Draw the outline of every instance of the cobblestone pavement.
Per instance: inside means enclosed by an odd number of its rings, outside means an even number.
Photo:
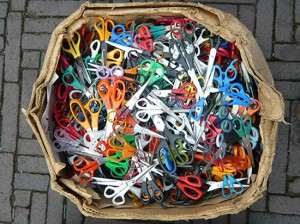
[[[50,189],[47,167],[40,148],[22,114],[19,109],[28,107],[31,91],[31,87],[39,73],[52,30],[71,13],[76,10],[83,1],[69,1],[7,0],[0,0],[0,96],[1,124],[0,133],[2,149],[0,156],[0,223],[28,223],[37,224],[82,223],[86,224],[99,223],[108,223],[125,224],[129,221],[99,220],[83,217],[73,203]],[[300,122],[296,115],[296,109],[299,115],[300,96],[300,0],[203,0],[202,3],[215,7],[230,13],[239,18],[254,34],[269,64],[276,82],[276,87],[282,92],[285,99],[286,120],[293,125],[280,125],[278,138],[277,151],[273,165],[273,171],[268,182],[268,190],[263,198],[246,210],[234,215],[227,215],[211,220],[177,221],[173,223],[215,224],[222,223],[227,224],[286,223],[284,224],[300,223],[300,152]],[[117,0],[109,2],[130,2],[130,0]]]

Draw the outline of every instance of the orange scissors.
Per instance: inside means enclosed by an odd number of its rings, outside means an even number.
[[[111,35],[111,31],[115,24],[111,19],[104,20],[103,18],[99,16],[100,17],[96,17],[94,21],[94,26],[98,34],[100,42],[101,41],[108,41]]]
[[[79,175],[79,180],[83,183],[88,183],[93,180],[94,173],[99,167],[99,163],[95,160],[89,160],[82,157],[81,157],[74,161],[74,162],[73,166],[76,171],[80,172]]]
[[[98,131],[98,126],[99,116],[102,108],[102,104],[100,100],[96,98],[92,98],[84,105],[80,100],[76,99],[72,99],[70,102],[70,110],[74,118],[87,132],[92,131]],[[90,117],[91,122],[89,122],[89,118],[87,112],[89,113],[91,118]],[[84,116],[82,118],[81,114],[82,115]]]
[[[108,121],[106,125],[105,132],[105,137],[109,137],[113,130],[112,127],[112,123],[114,120],[115,116],[115,112],[120,108],[123,101],[125,97],[126,91],[126,86],[124,82],[125,81],[119,80],[112,81],[108,79],[103,79],[105,80],[100,81],[98,85],[98,92],[104,103],[107,110],[107,115]],[[111,85],[112,82],[112,87]]]
[[[125,139],[120,136],[113,136],[107,139],[108,148],[106,154],[107,158],[115,162],[119,162],[126,159],[127,158],[131,158],[136,150],[136,148],[135,148],[128,143]],[[115,157],[112,155],[115,155],[118,151],[121,156],[122,157]]]

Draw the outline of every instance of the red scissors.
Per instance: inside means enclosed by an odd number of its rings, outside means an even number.
[[[54,93],[58,100],[63,101],[65,103],[66,103],[69,97],[69,93],[73,90],[75,90],[71,87],[66,85],[62,82],[54,86]]]
[[[138,30],[138,35],[137,33],[134,37],[134,42],[140,47],[148,51],[148,52],[152,52],[154,50],[154,46],[153,42],[152,35],[148,26],[146,25],[142,25]]]
[[[161,90],[152,90],[153,93],[159,97],[168,99],[167,102],[169,103],[173,101],[174,103],[169,106],[173,106],[176,104],[175,103],[179,102],[183,108],[188,109],[190,109],[197,101],[195,95],[197,94],[197,90],[195,85],[193,83],[187,82],[183,85],[183,86],[177,89]]]
[[[201,198],[203,194],[203,193],[199,188],[203,187],[202,186],[202,181],[200,177],[201,176],[196,176],[189,174],[191,175],[182,176],[178,176],[168,175],[169,178],[173,179],[173,182],[176,182],[177,187],[189,198],[195,200],[197,200]]]
[[[94,176],[94,172],[99,168],[99,165],[97,161],[95,160],[89,160],[82,157],[79,158],[74,161],[74,162],[73,166],[76,171],[80,172],[79,175],[79,180],[83,183],[88,183],[92,180]]]

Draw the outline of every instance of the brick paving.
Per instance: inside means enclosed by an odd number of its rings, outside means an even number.
[[[82,216],[76,207],[67,199],[50,189],[47,167],[40,148],[20,110],[23,107],[28,107],[29,100],[31,93],[31,87],[41,68],[52,30],[65,18],[79,7],[85,1],[66,1],[10,0],[0,0],[0,111],[0,136],[2,149],[0,155],[0,164],[2,164],[0,171],[0,223],[29,223],[33,224],[70,223],[88,224],[99,223],[126,224],[134,222],[110,220],[99,220]],[[285,118],[292,126],[280,124],[278,139],[277,150],[273,165],[273,171],[268,182],[268,190],[264,193],[264,197],[244,211],[234,215],[226,215],[210,220],[190,220],[164,223],[185,224],[261,224],[277,224],[281,223],[290,224],[300,223],[300,152],[300,122],[296,115],[300,105],[300,0],[203,0],[202,3],[215,7],[230,13],[239,18],[255,36],[268,62],[274,77],[276,86],[282,92],[285,99]],[[132,1],[117,0],[105,1],[99,2],[132,2]]]

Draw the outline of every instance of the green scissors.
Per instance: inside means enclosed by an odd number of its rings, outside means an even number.
[[[163,79],[169,83],[173,86],[173,83],[165,76],[165,72],[166,72],[163,66],[153,60],[149,59],[142,61],[140,65],[140,73],[142,74],[141,78],[144,78],[149,76],[150,74],[150,81],[147,86],[151,86],[158,81],[162,79]],[[145,80],[139,80],[142,82]]]
[[[252,123],[252,119],[251,117],[247,115],[244,115],[240,117],[236,117],[232,119],[233,129],[242,139],[242,143],[243,145],[246,149],[251,161],[253,167],[255,166],[254,164],[254,160],[252,151],[250,139],[250,135]]]
[[[129,160],[127,159],[121,160],[123,161],[115,162],[113,161],[107,157],[104,157],[102,158],[106,160],[105,166],[110,169],[111,173],[111,176],[118,179],[122,179],[126,174],[129,168]],[[120,159],[122,156],[122,154],[118,152],[115,155],[111,156],[111,158],[116,159]]]

